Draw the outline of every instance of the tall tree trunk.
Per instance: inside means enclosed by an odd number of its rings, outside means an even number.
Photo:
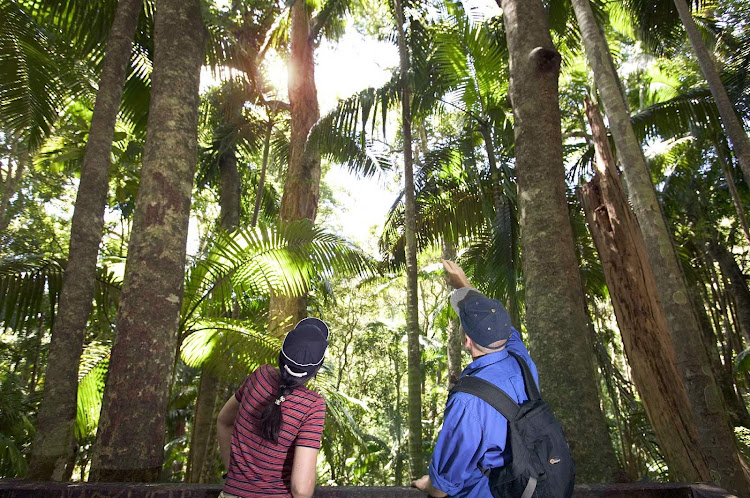
[[[270,145],[274,124],[273,120],[270,118],[267,124],[266,135],[264,139],[264,147],[262,160],[261,171],[258,183],[257,190],[251,224],[252,227],[257,226],[264,190],[270,149]]]
[[[731,102],[721,79],[716,63],[708,49],[693,18],[686,0],[673,0],[685,28],[707,82],[715,101],[721,117],[724,129],[732,145],[736,157],[744,174],[746,182],[750,185],[750,140]]]
[[[187,232],[196,159],[200,69],[204,54],[205,28],[202,22],[200,0],[157,0],[156,9],[152,95],[142,173],[117,320],[117,334],[112,350],[90,478],[95,481],[156,481],[162,466],[166,411],[177,342],[185,269]]]
[[[65,473],[64,468],[74,451],[75,442],[73,429],[76,415],[79,360],[84,346],[85,331],[91,310],[96,276],[96,263],[104,225],[104,214],[108,190],[111,147],[133,40],[142,5],[142,0],[120,0],[109,35],[88,139],[85,150],[79,187],[73,215],[68,258],[56,319],[53,326],[42,397],[28,476],[33,479],[60,480]]]
[[[745,211],[734,180],[734,176],[730,164],[730,160],[725,153],[722,141],[719,136],[713,139],[714,148],[716,152],[718,161],[722,169],[739,221],[747,242],[750,244],[750,232]]]
[[[195,408],[185,480],[192,483],[202,483],[210,481],[212,468],[218,454],[215,425],[216,417],[223,401],[224,391],[221,387],[221,380],[206,367],[202,368]],[[221,183],[220,198],[220,225],[223,230],[231,232],[237,229],[240,221],[241,205],[241,181],[237,164],[236,149],[231,147],[219,157],[219,174]],[[231,316],[231,310],[227,315]]]
[[[712,479],[727,489],[740,493],[750,488],[746,475],[747,467],[739,460],[735,438],[727,416],[720,402],[720,392],[701,338],[702,334],[690,300],[683,274],[672,243],[671,234],[664,219],[645,158],[633,130],[626,104],[622,94],[607,43],[596,22],[589,0],[573,0],[573,6],[581,31],[588,59],[607,114],[635,214],[641,228],[649,260],[658,284],[659,298],[669,324],[680,371],[687,388],[691,406],[699,431],[700,442],[712,473]]]
[[[667,322],[659,302],[655,278],[646,254],[644,242],[636,221],[627,204],[609,145],[606,129],[598,109],[586,98],[586,111],[592,130],[596,152],[597,173],[592,181],[582,187],[583,205],[589,227],[603,264],[607,284],[634,379],[670,470],[679,481],[704,481],[710,479],[707,462],[697,442],[698,431],[690,409],[687,393],[679,372]]]
[[[460,336],[459,325],[459,318],[451,319],[448,325],[446,350],[447,349],[448,376],[447,381],[448,391],[455,385],[459,378],[462,370],[461,359],[462,346]],[[456,251],[455,245],[451,242],[447,240],[443,242],[442,259],[455,261]]]
[[[314,43],[309,8],[305,1],[296,1],[291,8],[290,59],[289,66],[289,99],[291,119],[291,130],[289,160],[280,209],[280,219],[287,221],[294,221],[306,218],[314,222],[317,212],[321,172],[319,152],[313,147],[306,147],[309,131],[320,117],[315,78]],[[271,295],[269,317],[269,332],[278,337],[282,337],[300,320],[306,316],[307,296],[293,297]]]
[[[552,43],[546,12],[541,0],[501,0],[511,67],[510,93],[515,119],[515,141],[523,264],[526,286],[527,327],[531,349],[537,364],[543,393],[564,426],[576,463],[579,480],[585,482],[608,482],[619,468],[600,405],[593,346],[588,329],[580,276],[567,204],[558,91],[560,56]]]
[[[421,350],[419,340],[420,332],[418,320],[418,278],[416,236],[416,207],[414,183],[411,120],[411,101],[410,64],[404,25],[405,19],[403,6],[400,0],[393,0],[399,52],[402,106],[402,122],[404,165],[405,236],[407,295],[406,317],[408,353],[408,369],[407,382],[408,386],[409,448],[410,473],[412,478],[418,478],[426,472],[422,448],[422,427]]]

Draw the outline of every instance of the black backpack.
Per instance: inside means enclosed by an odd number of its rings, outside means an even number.
[[[493,384],[477,377],[463,376],[451,390],[451,394],[455,392],[464,392],[477,396],[492,406],[509,420],[507,443],[512,460],[503,467],[491,469],[481,469],[489,478],[492,495],[496,498],[570,498],[573,492],[575,468],[561,425],[552,413],[548,404],[542,400],[527,363],[515,353],[508,351],[521,367],[528,399],[519,406],[508,394]]]

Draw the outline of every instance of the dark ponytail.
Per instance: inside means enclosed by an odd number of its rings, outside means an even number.
[[[260,424],[260,431],[263,438],[277,444],[282,420],[281,404],[286,396],[290,395],[297,387],[303,385],[317,373],[323,362],[328,343],[329,330],[327,324],[320,319],[308,317],[301,320],[286,336],[282,345],[278,360],[279,370],[279,383],[275,399],[271,399],[261,415]]]
[[[282,420],[281,401],[278,404],[276,401],[291,394],[296,388],[304,384],[317,373],[318,368],[312,373],[304,377],[295,377],[291,375],[282,367],[280,369],[279,384],[275,399],[271,399],[270,403],[266,406],[261,416],[260,423],[261,434],[263,438],[277,444]]]

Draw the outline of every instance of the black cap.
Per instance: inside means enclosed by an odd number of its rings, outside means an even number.
[[[290,374],[295,377],[306,377],[316,373],[323,361],[328,344],[329,329],[326,323],[319,319],[310,317],[302,320],[286,335],[282,347],[280,357],[280,367],[285,369]]]
[[[466,287],[454,291],[451,297],[451,303],[461,322],[465,334],[480,346],[487,347],[499,341],[507,340],[513,331],[508,313],[499,301],[488,298],[474,288]]]

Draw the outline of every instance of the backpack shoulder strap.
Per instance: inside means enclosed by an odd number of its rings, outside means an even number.
[[[516,416],[520,408],[518,404],[504,391],[490,382],[480,378],[466,375],[468,376],[461,377],[451,390],[450,394],[457,392],[465,392],[478,397],[488,403],[510,421]]]
[[[540,392],[527,363],[521,356],[511,351],[507,351],[519,364],[522,371],[526,393],[529,400],[534,401],[541,399]]]

